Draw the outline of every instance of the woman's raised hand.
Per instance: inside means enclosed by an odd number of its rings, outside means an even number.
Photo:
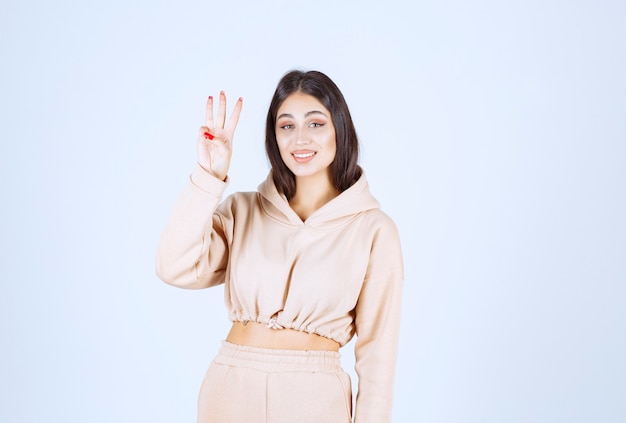
[[[200,127],[198,141],[198,163],[209,173],[221,180],[225,180],[228,172],[232,151],[232,142],[234,134],[239,118],[242,107],[243,98],[239,98],[230,117],[226,125],[226,96],[222,90],[219,97],[219,105],[216,119],[213,118],[213,96],[207,97],[205,125]]]

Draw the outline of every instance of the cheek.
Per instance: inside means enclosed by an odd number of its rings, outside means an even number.
[[[276,142],[281,154],[288,144],[288,140],[283,136],[278,136],[277,134],[276,138]]]
[[[336,143],[336,139],[334,134],[333,134],[328,138],[327,143],[327,147],[329,151],[332,151],[333,155],[335,155],[337,146]]]
[[[284,147],[286,143],[286,138],[284,134],[280,134],[277,130],[276,133],[276,143],[278,146],[278,148],[282,150]]]
[[[286,163],[287,159],[290,155],[288,148],[289,143],[283,138],[284,139],[277,138],[277,145],[281,156]]]

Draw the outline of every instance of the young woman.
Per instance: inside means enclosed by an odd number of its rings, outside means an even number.
[[[320,71],[290,71],[280,80],[270,105],[266,123],[266,149],[272,167],[268,178],[253,193],[236,193],[222,201],[232,151],[233,137],[242,107],[241,97],[226,123],[226,96],[220,93],[217,117],[213,117],[213,98],[207,99],[206,124],[200,128],[198,140],[198,162],[189,184],[177,202],[157,252],[157,273],[166,283],[185,288],[203,288],[224,284],[226,305],[233,326],[208,370],[199,395],[198,422],[237,423],[346,423],[352,421],[351,378],[340,368],[339,351],[356,334],[355,352],[358,387],[354,422],[389,423],[400,319],[403,264],[398,234],[395,226],[370,193],[363,171],[358,165],[358,140],[345,99],[336,85]]]

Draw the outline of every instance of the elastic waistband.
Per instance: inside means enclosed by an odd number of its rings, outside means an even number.
[[[306,351],[263,348],[239,345],[224,341],[214,361],[217,363],[232,366],[253,368],[258,370],[271,372],[282,371],[327,371],[334,372],[341,371],[340,354],[334,351],[320,351],[316,350]]]

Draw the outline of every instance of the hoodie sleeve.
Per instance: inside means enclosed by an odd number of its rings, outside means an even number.
[[[183,288],[197,289],[222,284],[228,260],[228,246],[226,235],[224,218],[215,212],[228,183],[214,177],[197,165],[190,177],[190,182],[176,202],[168,224],[161,237],[156,256],[156,273],[166,283]]]
[[[399,237],[395,224],[386,216],[386,221],[379,228],[374,236],[365,280],[357,303],[355,321],[357,340],[355,346],[355,367],[358,377],[358,392],[356,400],[355,423],[387,423],[391,421],[391,415],[394,379],[401,312],[401,299],[403,284],[403,262]]]

